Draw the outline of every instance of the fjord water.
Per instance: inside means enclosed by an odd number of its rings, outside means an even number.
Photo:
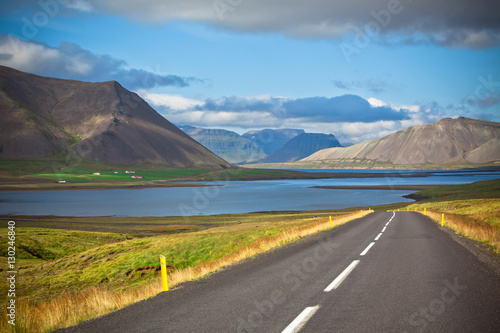
[[[314,186],[404,185],[411,184],[417,185],[436,184],[464,184],[484,180],[500,178],[500,172],[488,171],[476,171],[472,172],[462,171],[398,171],[396,176],[383,176],[396,171],[331,170],[335,172],[376,173],[383,177],[373,178],[353,178],[302,180],[248,181],[224,181],[207,183],[221,186],[196,187],[88,190],[27,191],[0,191],[0,215],[43,215],[66,216],[184,216],[241,213],[261,211],[286,211],[338,209],[352,207],[365,207],[398,202],[412,202],[402,196],[414,192],[407,190],[365,190],[345,189],[339,190],[310,188]],[[407,177],[416,172],[420,173],[418,177]],[[306,170],[312,172],[325,170]]]

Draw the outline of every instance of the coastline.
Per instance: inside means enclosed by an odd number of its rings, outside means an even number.
[[[0,191],[47,191],[70,190],[97,190],[120,189],[133,189],[156,188],[164,188],[187,187],[205,187],[224,186],[217,184],[203,184],[194,182],[192,183],[180,183],[171,182],[164,184],[128,184],[106,185],[96,185],[94,186],[86,184],[83,184],[80,186],[73,184],[54,184],[50,183],[51,186],[43,187],[2,187],[6,184],[0,184]],[[34,184],[22,184],[25,185],[36,185]],[[48,184],[46,183],[42,183],[43,185]]]
[[[139,182],[103,182],[67,183],[61,184],[51,181],[45,181],[38,179],[0,179],[0,191],[36,191],[69,190],[93,190],[116,189],[137,189],[150,188],[173,187],[202,187],[223,186],[220,182],[237,181],[260,181],[283,180],[314,179],[376,178],[395,177],[405,178],[424,177],[430,176],[429,173],[418,172],[402,173],[393,172],[389,173],[364,173],[356,172],[348,173],[308,172],[285,170],[285,173],[273,174],[250,175],[228,174],[216,174],[209,178],[204,175],[191,177],[190,179],[180,179],[158,180]]]
[[[146,181],[139,181],[135,182],[125,181],[70,182],[62,184],[44,179],[38,178],[12,178],[0,177],[0,191],[41,191],[64,190],[93,190],[116,189],[137,189],[171,187],[200,187],[223,186],[222,182],[237,181],[256,181],[312,179],[380,178],[391,177],[404,178],[427,177],[432,176],[433,172],[439,172],[443,170],[396,170],[384,169],[391,172],[361,172],[353,168],[351,172],[311,172],[294,170],[252,169],[240,169],[235,171],[222,171],[194,176],[172,179],[157,179]],[[371,189],[404,190],[421,190],[428,189],[430,185],[381,185],[379,186],[315,186],[311,188],[336,189],[352,189],[367,190]],[[500,168],[476,168],[447,170],[446,173],[463,172],[490,171],[496,173]]]
[[[369,190],[412,190],[419,191],[423,190],[430,189],[437,187],[439,185],[385,185],[363,186],[351,186],[348,185],[344,186],[312,186],[308,188],[327,189],[338,189]]]

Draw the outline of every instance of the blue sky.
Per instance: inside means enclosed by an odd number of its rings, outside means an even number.
[[[290,0],[122,0],[56,0],[22,1],[7,0],[1,5],[0,64],[35,74],[88,81],[116,80],[145,99],[171,122],[204,127],[232,129],[240,133],[261,128],[302,128],[309,132],[334,133],[342,142],[356,142],[380,137],[409,126],[425,124],[446,117],[462,116],[500,122],[500,4],[493,0],[466,1],[460,0],[420,1],[402,0],[312,1]]]

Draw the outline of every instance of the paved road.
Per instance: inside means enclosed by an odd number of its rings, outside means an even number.
[[[374,213],[360,219],[257,257],[218,273],[205,280],[186,284],[181,288],[157,296],[108,315],[62,331],[82,333],[109,332],[355,332],[500,332],[500,285],[498,276],[492,267],[485,264],[438,226],[422,215],[412,212],[395,213]]]

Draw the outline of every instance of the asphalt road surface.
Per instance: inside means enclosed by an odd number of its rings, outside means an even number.
[[[256,257],[215,274],[204,280],[187,283],[181,287],[107,315],[58,332],[94,333],[101,332],[277,332],[500,332],[500,281],[496,268],[479,260],[477,256],[456,241],[454,237],[423,215],[413,212],[374,213],[344,225]]]

